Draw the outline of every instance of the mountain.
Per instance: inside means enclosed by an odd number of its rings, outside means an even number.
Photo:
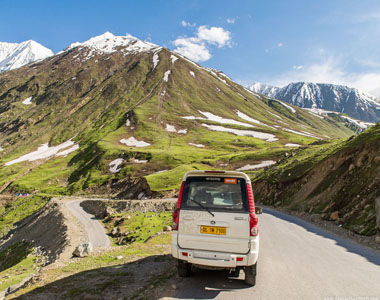
[[[346,141],[333,144],[316,143],[307,149],[294,151],[291,155],[284,156],[277,165],[256,177],[253,184],[256,192],[256,198],[260,203],[284,207],[302,214],[313,214],[314,217],[332,221],[345,228],[362,235],[374,235],[380,231],[380,194],[379,190],[380,182],[380,155],[378,150],[380,146],[380,122],[357,136]]]
[[[23,66],[27,64],[38,60],[42,60],[55,54],[51,50],[32,40],[28,40],[21,43],[12,43],[0,42],[0,72],[12,70]]]
[[[375,123],[380,121],[380,100],[370,95],[353,88],[339,85],[315,83],[303,82],[295,82],[281,88],[265,85],[266,84],[255,83],[249,87],[251,91],[269,96],[303,108],[318,109],[343,113],[354,118],[367,122],[371,122]]]
[[[71,194],[89,193],[102,194],[125,198],[143,198],[165,193],[175,193],[185,172],[194,169],[242,169],[255,172],[256,165],[265,161],[275,161],[292,147],[306,147],[315,141],[349,137],[355,132],[344,119],[328,116],[321,118],[292,105],[254,93],[234,82],[220,71],[205,68],[180,55],[162,47],[138,39],[132,36],[115,36],[109,32],[82,42],[76,42],[52,57],[0,74],[0,193],[22,193]]]

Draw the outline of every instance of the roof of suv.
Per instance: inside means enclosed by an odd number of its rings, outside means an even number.
[[[208,170],[192,170],[194,171],[189,171],[184,175],[183,180],[184,181],[185,181],[187,177],[204,177],[208,176],[221,177],[237,177],[244,178],[248,184],[251,182],[250,179],[247,174],[243,173],[244,172],[232,171],[228,171]]]

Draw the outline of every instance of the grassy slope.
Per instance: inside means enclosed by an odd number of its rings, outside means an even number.
[[[28,216],[34,213],[44,206],[48,201],[50,197],[38,195],[34,195],[26,197],[23,196],[19,197],[15,200],[7,202],[4,206],[0,207],[0,238],[4,235],[12,228],[13,224],[17,222],[22,220]]]
[[[159,54],[160,62],[152,73],[152,57],[148,54],[124,57],[118,53],[105,57],[97,57],[77,65],[69,63],[77,54],[74,50],[62,56],[56,56],[36,67],[26,67],[25,75],[20,77],[19,70],[0,76],[4,84],[0,89],[0,105],[6,111],[1,114],[3,122],[11,130],[10,122],[17,119],[24,129],[0,135],[0,142],[5,150],[0,153],[0,164],[34,150],[39,145],[47,141],[53,146],[71,138],[80,143],[80,151],[63,158],[59,158],[43,163],[33,164],[26,162],[7,167],[0,167],[0,183],[13,182],[7,191],[40,192],[55,194],[71,194],[127,177],[145,177],[153,190],[162,191],[177,188],[184,171],[196,168],[220,168],[220,164],[228,164],[227,168],[233,169],[246,163],[251,163],[253,159],[276,159],[289,149],[284,147],[285,143],[309,144],[316,139],[259,125],[251,129],[276,135],[279,141],[271,143],[249,137],[242,137],[227,133],[211,131],[201,126],[201,122],[212,125],[221,125],[211,121],[192,121],[181,118],[188,115],[201,116],[199,110],[212,112],[213,114],[245,122],[235,114],[236,109],[271,126],[285,127],[300,131],[304,130],[321,137],[345,137],[353,133],[342,125],[332,120],[323,121],[298,108],[295,115],[279,103],[263,97],[256,96],[221,75],[216,75],[183,59],[177,60],[173,65],[170,58],[171,53],[163,49]],[[131,136],[150,143],[151,147],[141,148],[128,147],[119,143],[121,138],[127,138]],[[111,174],[108,169],[109,162],[118,157],[126,159],[122,170],[117,174]],[[174,125],[177,129],[188,129],[187,134],[182,135],[165,131],[166,124]],[[19,102],[32,94],[34,105],[27,107]],[[134,158],[150,160],[146,165],[132,163]],[[163,82],[163,75],[168,69],[172,70],[168,82]],[[197,142],[206,146],[201,149],[187,144]],[[250,128],[239,126],[222,125],[226,127],[246,130]],[[131,127],[124,126],[127,119],[132,121]],[[155,174],[159,170],[169,171]],[[194,72],[195,78],[190,75],[190,71]],[[273,117],[276,113],[280,118]],[[226,84],[219,79],[226,80]]]
[[[287,206],[291,209],[305,211],[320,214],[322,218],[329,219],[332,212],[338,212],[339,217],[337,222],[347,228],[361,234],[372,235],[376,233],[375,199],[380,195],[377,187],[380,183],[380,158],[378,151],[380,144],[380,123],[356,137],[342,142],[316,144],[296,151],[288,157],[283,159],[279,165],[261,173],[255,178],[256,194],[256,199],[263,203]]]

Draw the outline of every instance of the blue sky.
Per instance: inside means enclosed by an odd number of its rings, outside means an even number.
[[[342,84],[358,88],[380,97],[380,1],[374,0],[322,0],[318,1],[292,0],[252,1],[244,0],[226,1],[222,0],[184,1],[139,0],[131,1],[123,0],[93,1],[0,0],[0,41],[9,42],[19,42],[32,39],[57,52],[68,46],[71,42],[82,41],[109,31],[116,35],[124,35],[128,33],[141,39],[184,52],[203,65],[221,70],[238,82],[247,85],[256,81],[281,86],[293,81],[309,81]]]

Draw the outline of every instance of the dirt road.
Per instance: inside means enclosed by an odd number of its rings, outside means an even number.
[[[85,230],[87,234],[88,240],[93,244],[94,248],[105,247],[109,247],[111,244],[109,239],[103,227],[98,220],[95,219],[94,216],[84,211],[80,205],[82,200],[74,200],[66,203],[66,206],[73,215],[82,223]]]
[[[241,299],[309,299],[357,299],[380,300],[380,253],[368,249],[337,236],[298,218],[268,209],[264,209],[264,213],[259,217],[260,233],[260,251],[258,263],[258,269],[257,286],[248,288],[242,280],[228,279],[225,272],[196,270],[194,277],[177,279],[175,295],[171,297],[166,297],[162,299],[216,299],[220,300]],[[243,279],[243,273],[239,277]]]

